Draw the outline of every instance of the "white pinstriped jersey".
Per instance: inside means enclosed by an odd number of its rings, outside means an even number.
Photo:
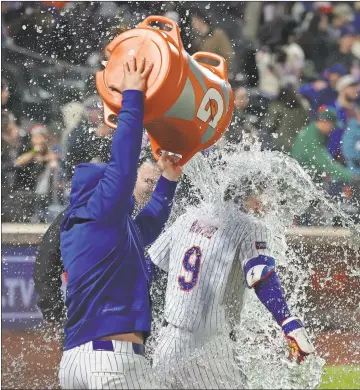
[[[168,273],[168,277],[164,317],[170,324],[189,331],[194,332],[201,330],[211,334],[223,331],[228,324],[234,326],[233,321],[238,322],[242,304],[245,285],[242,268],[247,261],[260,255],[271,256],[273,239],[267,228],[257,219],[239,212],[239,218],[236,225],[222,227],[212,226],[196,220],[193,215],[187,214],[182,216],[168,229],[162,234],[149,250],[149,254],[153,262]]]
[[[99,350],[94,350],[92,341],[63,352],[63,355],[60,363],[59,372],[60,385],[62,389],[114,389],[118,390],[131,389],[150,389],[154,388],[153,377],[148,363],[145,357],[138,355],[134,352],[132,343],[116,340],[112,340],[113,351]]]

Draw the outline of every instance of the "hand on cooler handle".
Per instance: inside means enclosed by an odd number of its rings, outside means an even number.
[[[182,172],[182,168],[179,164],[180,159],[177,155],[171,154],[171,156],[169,152],[166,152],[162,153],[157,163],[157,164],[160,169],[162,173],[162,176],[171,181],[178,181],[180,177]]]
[[[290,351],[289,355],[289,359],[292,360],[296,359],[297,363],[301,363],[307,355],[314,353],[315,349],[309,338],[308,334],[303,324],[299,318],[295,317],[290,317],[282,322],[281,326],[287,339]]]

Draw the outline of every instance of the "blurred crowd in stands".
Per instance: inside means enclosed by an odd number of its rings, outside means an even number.
[[[232,123],[224,138],[228,147],[244,141],[244,136],[261,144],[261,148],[281,151],[294,157],[328,193],[343,203],[347,212],[360,218],[360,2],[121,2],[29,2],[1,2],[2,19],[1,147],[2,191],[2,222],[50,222],[65,207],[74,166],[81,162],[108,160],[112,131],[102,121],[101,99],[96,95],[94,73],[103,66],[105,45],[116,35],[136,25],[151,13],[163,15],[179,23],[185,49],[191,54],[197,51],[210,51],[222,55],[228,62],[231,83],[234,89],[235,109]]]

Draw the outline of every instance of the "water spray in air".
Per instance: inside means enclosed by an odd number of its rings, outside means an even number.
[[[305,321],[313,340],[327,327],[317,320],[311,322],[311,314],[315,309],[306,293],[311,277],[311,265],[304,266],[302,259],[307,255],[299,250],[295,251],[287,246],[285,239],[285,230],[293,225],[294,216],[303,214],[315,200],[320,206],[320,210],[332,217],[337,216],[350,230],[353,238],[352,247],[359,249],[360,230],[341,209],[338,205],[331,201],[324,191],[318,188],[295,160],[279,152],[260,151],[259,145],[253,145],[246,151],[243,143],[228,152],[223,149],[215,150],[207,156],[198,153],[185,167],[185,172],[201,195],[198,207],[189,206],[198,217],[221,223],[233,221],[236,216],[223,201],[224,190],[230,183],[243,182],[243,178],[251,178],[253,183],[260,181],[267,183],[262,200],[267,206],[267,212],[262,216],[262,220],[273,233],[277,241],[275,257],[277,261],[278,273],[286,292],[290,310]],[[301,365],[291,362],[287,358],[288,351],[282,331],[259,301],[252,290],[247,290],[240,323],[236,327],[237,336],[236,349],[237,359],[246,376],[250,388],[314,388],[320,383],[325,360],[317,354],[308,357]],[[174,204],[174,219],[187,208],[182,204]],[[221,342],[229,342],[227,334]]]

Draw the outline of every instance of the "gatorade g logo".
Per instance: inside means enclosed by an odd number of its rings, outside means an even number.
[[[224,111],[224,104],[223,99],[220,93],[214,88],[210,88],[206,93],[203,98],[197,113],[197,117],[202,121],[206,123],[210,118],[209,125],[215,129],[217,127],[218,123],[222,116]]]

